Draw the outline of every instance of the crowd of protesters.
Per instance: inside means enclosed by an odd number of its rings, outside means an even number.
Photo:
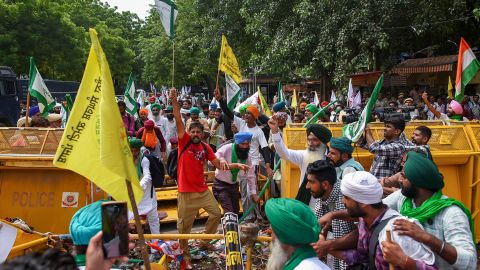
[[[271,226],[273,242],[267,269],[388,269],[391,265],[398,269],[477,269],[476,241],[471,214],[462,203],[442,194],[445,180],[433,160],[428,142],[433,132],[426,126],[418,126],[412,134],[405,134],[406,121],[415,120],[467,121],[480,119],[479,95],[465,96],[461,103],[444,96],[429,96],[414,89],[407,94],[401,92],[397,96],[378,94],[372,120],[384,122],[383,138],[375,140],[368,125],[355,147],[363,147],[375,155],[370,168],[364,168],[352,155],[354,147],[352,141],[345,137],[332,137],[332,132],[320,122],[346,122],[349,116],[355,116],[369,100],[368,94],[362,95],[363,105],[349,109],[341,97],[330,108],[319,114],[330,102],[326,101],[315,104],[313,97],[303,92],[298,98],[298,106],[292,109],[291,96],[271,104],[272,116],[267,118],[261,106],[253,104],[242,105],[235,110],[229,108],[221,90],[217,88],[214,93],[215,100],[193,104],[190,96],[177,96],[176,88],[169,91],[168,105],[153,94],[145,104],[140,104],[136,116],[129,114],[123,101],[117,102],[130,143],[145,195],[140,203],[148,219],[152,233],[160,231],[156,200],[149,191],[152,187],[149,161],[144,155],[152,155],[165,163],[166,171],[178,186],[178,211],[177,228],[180,233],[189,233],[200,207],[210,214],[205,226],[205,233],[216,233],[223,212],[232,212],[240,215],[240,202],[244,211],[253,205],[257,205],[243,221]],[[280,198],[282,175],[274,166],[281,158],[300,167],[298,192],[295,199]],[[306,128],[306,149],[288,149],[284,141],[283,129],[290,123],[302,123],[311,122]],[[260,173],[272,178],[270,196],[263,210],[258,183]],[[192,269],[187,241],[180,241],[187,269]],[[215,169],[213,188],[209,189],[204,176],[204,171]],[[82,240],[85,245],[95,240],[97,228]],[[210,248],[208,242],[201,242],[201,248]]]

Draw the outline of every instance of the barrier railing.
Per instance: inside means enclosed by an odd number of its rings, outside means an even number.
[[[188,240],[192,239],[199,240],[219,240],[224,239],[224,234],[145,234],[144,236],[146,240],[158,239],[161,240],[171,240],[175,239],[182,240]],[[252,253],[253,245],[246,247],[247,251],[247,259],[245,267],[246,270],[252,270]],[[257,236],[254,242],[271,242],[271,237],[265,236]],[[152,263],[152,269],[167,269],[162,266],[165,262],[163,258],[158,264]],[[131,239],[138,240],[138,234],[133,234]]]

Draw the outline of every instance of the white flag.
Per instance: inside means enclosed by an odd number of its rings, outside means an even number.
[[[332,90],[330,101],[330,103],[335,102],[337,99],[335,94],[335,90]]]
[[[226,89],[227,105],[230,110],[234,109],[238,101],[240,93],[240,86],[238,86],[234,80],[229,75],[225,73],[226,83]]]
[[[175,28],[174,26],[176,18],[178,14],[178,12],[176,8],[175,2],[171,0],[155,0],[155,6],[160,17],[160,19],[165,30],[168,36],[172,39],[174,38]]]
[[[352,83],[352,79],[350,78],[349,82],[349,86],[347,96],[347,107],[352,107],[353,99],[355,94]]]
[[[140,89],[137,90],[138,94],[137,99],[137,103],[139,103],[141,108],[144,108],[145,100],[146,95],[144,90]]]
[[[353,99],[350,106],[352,108],[360,107],[362,102],[361,93],[360,91],[357,91],[354,97],[353,98]]]
[[[56,102],[50,93],[43,79],[34,63],[33,56],[30,59],[30,74],[28,90],[29,90],[31,96],[35,97],[37,99],[39,108],[42,115],[46,116],[50,110],[54,107]]]
[[[316,90],[314,93],[314,102],[315,106],[317,106],[318,107],[320,103]]]

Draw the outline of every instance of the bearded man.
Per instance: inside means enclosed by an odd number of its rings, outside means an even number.
[[[314,250],[310,245],[310,243],[318,241],[319,237],[320,229],[319,225],[313,212],[304,204],[296,200],[285,198],[272,198],[267,201],[265,208],[266,214],[271,224],[272,230],[272,239],[271,252],[266,269],[269,270],[299,270],[303,269],[314,270],[324,270],[329,269],[326,265],[319,260]]]
[[[307,183],[306,174],[307,167],[309,164],[318,160],[325,160],[327,147],[326,144],[330,141],[332,134],[330,130],[324,126],[319,124],[312,124],[307,127],[307,140],[308,148],[305,150],[295,150],[287,149],[281,135],[280,135],[278,123],[275,118],[271,118],[268,123],[271,129],[274,146],[277,154],[282,158],[300,167],[301,174],[300,172],[299,190],[297,194],[296,199],[301,201],[310,206],[310,208],[314,211],[316,199],[311,197],[310,193],[306,188]]]
[[[310,192],[313,198],[318,199],[315,208],[315,214],[317,219],[334,211],[345,209],[345,207],[342,200],[343,196],[340,190],[340,181],[337,180],[337,174],[334,167],[327,160],[318,160],[308,165],[307,170],[307,178],[308,182],[306,187]],[[355,229],[354,223],[350,221],[345,221],[336,219],[332,221],[332,225],[331,230],[322,230],[322,235],[327,235],[327,239],[337,239],[342,237]],[[327,265],[332,269],[346,269],[347,267],[345,262],[330,255],[327,256]],[[312,246],[316,249],[317,242]]]
[[[251,196],[252,200],[258,203],[260,199],[257,194],[255,179],[256,179],[255,172],[249,155],[250,145],[253,135],[253,134],[246,132],[240,132],[234,135],[234,143],[230,143],[223,146],[215,153],[221,164],[236,163],[242,163],[249,167],[247,171],[241,171],[238,169],[230,169],[229,171],[215,170],[215,178],[212,190],[215,197],[220,203],[225,213],[230,212],[234,213],[238,215],[240,211],[240,206],[239,201],[241,197],[239,190],[239,181],[247,181],[248,193]]]
[[[362,171],[364,170],[363,166],[352,157],[353,149],[351,140],[345,137],[338,138],[332,138],[330,141],[330,150],[327,156],[329,161],[332,166],[334,166],[337,174],[337,178],[340,182],[344,175],[357,171]]]
[[[167,134],[167,119],[160,114],[161,110],[161,105],[156,103],[155,104],[151,104],[151,109],[152,115],[150,118],[150,120],[154,121],[155,125],[155,126],[159,127],[162,133],[163,134]]]
[[[410,151],[407,155],[406,161],[400,176],[400,183],[401,189],[384,199],[383,202],[391,208],[398,211],[405,216],[418,220],[421,224],[414,224],[399,220],[394,223],[395,229],[400,234],[410,237],[428,247],[435,253],[435,266],[439,269],[477,269],[477,254],[474,242],[475,238],[472,219],[470,212],[462,203],[442,194],[442,189],[444,185],[444,180],[437,167],[433,162],[419,153]],[[420,226],[423,225],[424,231]]]

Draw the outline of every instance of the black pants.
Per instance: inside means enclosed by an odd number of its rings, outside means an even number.
[[[231,184],[215,179],[213,185],[212,191],[216,199],[221,205],[225,213],[232,212],[238,215],[240,211],[240,206],[239,202],[240,198],[239,183]]]

